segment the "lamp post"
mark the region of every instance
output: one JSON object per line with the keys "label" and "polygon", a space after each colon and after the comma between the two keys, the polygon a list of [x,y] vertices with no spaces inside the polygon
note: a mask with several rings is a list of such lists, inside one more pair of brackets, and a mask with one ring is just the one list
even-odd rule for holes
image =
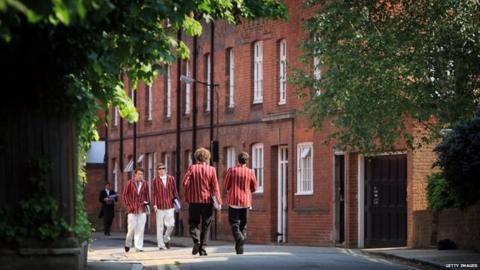
{"label": "lamp post", "polygon": [[[211,111],[210,120],[210,149],[212,153],[212,157],[211,162],[218,162],[218,141],[214,140],[214,124],[213,122],[215,110],[214,106],[210,106]],[[196,83],[201,84],[211,88],[210,89],[211,104],[213,103],[213,99],[215,98],[213,88],[219,86],[219,84],[203,82],[187,76],[181,74],[180,79],[180,80],[187,84],[189,84]],[[191,129],[196,131],[196,123],[195,121],[193,128]],[[193,108],[193,111],[196,111],[196,108]],[[192,140],[196,140],[195,136]],[[196,151],[192,148],[192,152]],[[218,120],[218,115],[217,117],[217,122]],[[218,98],[217,96],[217,100],[218,102]]]}

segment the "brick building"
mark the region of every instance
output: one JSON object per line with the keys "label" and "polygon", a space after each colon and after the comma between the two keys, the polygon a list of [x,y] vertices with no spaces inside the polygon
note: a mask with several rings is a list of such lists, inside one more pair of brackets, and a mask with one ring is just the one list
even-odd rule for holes
{"label": "brick building", "polygon": [[[348,247],[413,245],[413,212],[426,209],[425,190],[425,176],[430,173],[429,167],[434,157],[430,149],[412,152],[399,142],[397,152],[368,157],[355,153],[346,153],[323,141],[332,130],[328,124],[322,131],[311,131],[308,120],[299,114],[303,104],[295,94],[295,90],[287,81],[289,75],[285,64],[299,66],[301,40],[307,37],[302,28],[301,19],[307,16],[297,5],[296,1],[286,1],[291,18],[288,22],[259,20],[234,26],[221,22],[215,22],[212,47],[212,26],[206,23],[202,36],[196,41],[189,37],[182,37],[189,46],[192,53],[190,60],[168,67],[165,74],[157,77],[151,87],[140,83],[136,90],[128,93],[135,98],[140,117],[137,125],[127,124],[112,108],[107,140],[108,176],[116,191],[121,191],[135,164],[146,169],[147,179],[153,179],[154,163],[165,162],[169,174],[182,176],[190,163],[194,146],[210,148],[211,130],[215,141],[219,141],[219,161],[215,163],[221,185],[223,175],[227,168],[234,165],[236,154],[246,150],[251,156],[250,166],[255,170],[260,187],[253,197],[253,208],[249,216],[249,241],[259,243],[285,242],[292,244],[319,245],[323,246],[342,245]],[[212,235],[218,239],[231,239],[227,210],[223,209],[216,217]],[[124,232],[126,224],[125,212],[120,202],[113,228]],[[177,233],[188,235],[187,207],[178,216]],[[202,82],[187,84],[180,80],[180,75],[186,75]],[[156,232],[153,218],[147,222],[147,232]],[[206,84],[218,84],[212,97]],[[180,141],[180,150],[177,154],[177,134]],[[210,123],[212,114],[214,126],[212,130]],[[214,97],[213,108],[209,101]],[[180,160],[177,172],[177,156]]]}

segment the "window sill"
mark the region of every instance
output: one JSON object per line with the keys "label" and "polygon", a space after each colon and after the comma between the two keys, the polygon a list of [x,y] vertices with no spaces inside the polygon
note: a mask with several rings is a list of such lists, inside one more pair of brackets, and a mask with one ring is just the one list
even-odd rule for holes
{"label": "window sill", "polygon": [[298,192],[293,194],[295,195],[293,196],[302,196],[309,195],[313,195],[313,192]]}
{"label": "window sill", "polygon": [[251,194],[255,197],[262,196],[264,194],[263,190],[261,191],[256,191],[253,193]]}

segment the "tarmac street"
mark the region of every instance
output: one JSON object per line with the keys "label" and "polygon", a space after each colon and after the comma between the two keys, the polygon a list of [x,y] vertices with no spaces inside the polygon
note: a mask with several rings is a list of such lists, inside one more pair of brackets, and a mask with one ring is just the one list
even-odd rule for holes
{"label": "tarmac street", "polygon": [[417,268],[377,257],[366,255],[359,250],[328,247],[315,247],[267,245],[245,245],[245,253],[241,255],[235,255],[233,243],[212,241],[211,245],[206,248],[208,256],[191,255],[191,239],[185,238],[173,238],[173,248],[166,250],[158,250],[153,240],[146,239],[143,252],[137,252],[133,248],[127,254],[124,250],[124,240],[120,237],[95,237],[93,242],[90,246],[88,270],[127,269],[169,270],[238,270],[243,269],[252,270],[256,269],[265,270],[315,269],[338,270],[362,269],[375,270],[412,270]]}

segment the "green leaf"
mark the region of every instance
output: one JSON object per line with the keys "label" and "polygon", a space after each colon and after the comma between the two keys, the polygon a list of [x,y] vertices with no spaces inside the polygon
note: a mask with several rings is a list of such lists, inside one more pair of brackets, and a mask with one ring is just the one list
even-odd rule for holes
{"label": "green leaf", "polygon": [[68,8],[63,1],[64,0],[52,0],[53,4],[53,9],[57,18],[59,19],[59,21],[66,25],[69,25],[71,20],[70,13]]}
{"label": "green leaf", "polygon": [[188,35],[193,36],[200,36],[202,32],[202,27],[200,22],[196,20],[192,17],[188,15],[186,15],[183,22],[183,29],[186,31]]}

